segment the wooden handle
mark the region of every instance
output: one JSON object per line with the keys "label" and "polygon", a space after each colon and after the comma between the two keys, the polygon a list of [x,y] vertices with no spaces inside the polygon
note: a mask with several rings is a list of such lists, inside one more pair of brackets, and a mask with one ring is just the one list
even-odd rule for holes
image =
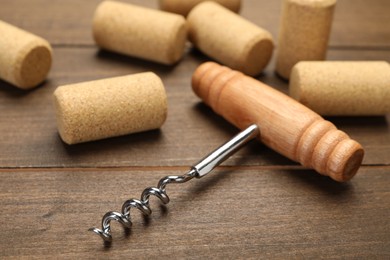
{"label": "wooden handle", "polygon": [[243,74],[212,62],[206,62],[198,67],[192,77],[192,86],[195,93],[217,113],[242,130],[255,122],[260,128],[260,140],[269,147],[289,158],[315,170],[321,174],[326,175],[337,181],[346,181],[352,178],[356,173],[361,164],[364,154],[362,146],[336,127],[308,108],[282,93],[254,79]]}

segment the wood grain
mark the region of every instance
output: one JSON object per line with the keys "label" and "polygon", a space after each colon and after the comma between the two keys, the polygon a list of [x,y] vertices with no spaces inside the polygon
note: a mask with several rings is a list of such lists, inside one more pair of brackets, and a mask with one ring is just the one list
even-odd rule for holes
{"label": "wood grain", "polygon": [[[188,167],[235,134],[237,129],[215,114],[192,93],[190,81],[192,74],[199,64],[209,59],[188,45],[184,59],[177,66],[165,66],[100,50],[93,44],[91,28],[92,15],[99,0],[80,1],[76,0],[15,0],[0,2],[0,19],[44,37],[54,46],[54,64],[46,82],[33,91],[21,91],[0,80],[0,222],[2,228],[0,238],[0,258],[82,258],[189,258],[193,259],[220,258],[333,258],[390,259],[389,189],[390,179],[390,115],[379,117],[332,117],[326,118],[364,146],[366,153],[364,165],[350,183],[340,184],[305,169],[257,142],[252,142],[227,161],[210,176],[181,185],[167,187],[172,202],[163,210],[155,200],[151,203],[154,211],[148,223],[134,211],[134,228],[128,237],[118,224],[113,227],[114,243],[110,249],[103,248],[100,238],[86,230],[91,227],[100,225],[101,218],[106,211],[119,209],[126,199],[139,196],[143,189],[156,183],[162,176],[185,173]],[[160,130],[131,135],[67,147],[59,138],[54,116],[52,94],[57,86],[97,79],[130,74],[152,70],[162,78],[168,95],[168,119]],[[390,2],[386,0],[340,0],[337,5],[332,30],[328,60],[384,60],[390,62]],[[277,41],[281,1],[245,0],[241,12],[243,16],[269,31]],[[287,93],[287,83],[274,75],[274,58],[259,79],[283,92]],[[157,1],[126,0],[126,2],[157,8]]]}
{"label": "wood grain", "polygon": [[182,174],[184,169],[173,169],[156,170],[152,168],[139,169],[89,170],[26,170],[20,171],[6,170],[0,171],[0,194],[2,209],[0,220],[3,225],[0,240],[2,257],[77,258],[117,258],[130,256],[135,259],[142,258],[207,258],[211,255],[215,258],[256,258],[262,256],[269,258],[316,258],[320,256],[336,256],[342,258],[386,258],[389,254],[389,242],[390,226],[388,222],[389,208],[385,202],[390,200],[390,194],[388,188],[390,168],[363,168],[351,183],[340,184],[308,171],[274,169],[259,167],[248,169],[244,167],[224,167],[202,179],[195,179],[186,184],[167,186],[171,202],[163,210],[156,199],[152,200],[153,213],[148,221],[144,220],[137,211],[132,211],[133,229],[127,237],[118,223],[113,225],[113,243],[111,248],[105,250],[99,237],[87,231],[90,227],[100,225],[102,215],[108,210],[120,210],[122,203],[132,197],[139,197],[143,188],[156,184],[158,179],[168,174]]}
{"label": "wood grain", "polygon": [[364,151],[361,145],[343,132],[337,129],[334,125],[300,103],[277,90],[237,71],[213,62],[206,62],[199,66],[192,76],[192,86],[195,93],[218,114],[222,116],[228,121],[242,130],[255,123],[259,128],[260,133],[258,137],[261,142],[281,154],[310,168],[314,169],[321,174],[328,176],[337,181],[347,181],[353,177],[362,163]]}

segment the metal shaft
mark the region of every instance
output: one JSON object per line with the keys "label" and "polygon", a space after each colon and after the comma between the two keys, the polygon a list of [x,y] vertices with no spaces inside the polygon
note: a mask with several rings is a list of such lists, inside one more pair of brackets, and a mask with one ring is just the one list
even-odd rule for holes
{"label": "metal shaft", "polygon": [[244,145],[251,140],[259,136],[260,132],[258,126],[253,124],[238,134],[230,140],[218,148],[202,159],[191,168],[195,169],[197,173],[196,177],[200,178],[206,175],[230,156],[237,151]]}
{"label": "metal shaft", "polygon": [[259,136],[260,132],[259,128],[255,125],[252,125],[212,152],[197,163],[185,174],[181,176],[167,176],[161,179],[156,187],[151,187],[147,188],[142,192],[140,200],[136,199],[129,199],[123,204],[121,212],[110,211],[105,214],[102,219],[102,229],[94,228],[88,229],[97,234],[108,244],[112,242],[111,227],[111,221],[114,220],[119,222],[126,228],[130,228],[132,224],[130,217],[130,208],[136,208],[141,211],[144,215],[150,215],[152,211],[149,204],[149,199],[152,194],[157,197],[165,204],[169,202],[169,198],[166,192],[166,185],[172,183],[183,183],[188,181],[195,177],[200,178],[206,175],[249,141]]}

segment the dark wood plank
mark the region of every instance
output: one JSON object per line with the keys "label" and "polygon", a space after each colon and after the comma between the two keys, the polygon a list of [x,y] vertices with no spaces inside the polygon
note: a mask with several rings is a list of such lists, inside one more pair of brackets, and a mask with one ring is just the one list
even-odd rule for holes
{"label": "dark wood plank", "polygon": [[[237,133],[237,129],[215,114],[198,100],[192,92],[190,82],[192,72],[206,58],[195,51],[188,53],[181,63],[174,67],[167,67],[106,52],[93,48],[56,48],[54,53],[57,59],[46,83],[37,89],[27,92],[17,90],[3,82],[0,83],[0,122],[0,136],[0,167],[112,167],[136,165],[160,166],[186,166],[194,163]],[[145,71],[154,71],[163,79],[168,96],[169,110],[168,120],[159,131],[154,131],[72,146],[66,146],[58,137],[52,101],[52,94],[56,87],[60,85]],[[367,151],[364,164],[390,164],[390,130],[388,126],[389,116],[385,117],[329,118],[341,129],[363,144]],[[292,162],[259,144],[254,143],[225,163],[232,165],[239,163],[250,165],[291,165]],[[346,51],[330,51],[330,59],[383,59],[387,57],[390,62],[390,51]],[[273,72],[273,61],[260,79],[286,93],[288,87],[286,83],[275,76]]]}
{"label": "dark wood plank", "polygon": [[[54,0],[50,1],[44,0],[16,0],[14,1],[2,1],[0,11],[0,15],[1,19],[39,35],[48,40],[51,44],[58,45],[94,45],[91,29],[92,19],[96,6],[102,1],[98,0],[90,0],[86,1],[70,0],[66,1]],[[157,7],[156,1],[132,0],[128,2],[153,8]]]}
{"label": "dark wood plank", "polygon": [[[176,66],[167,67],[99,50],[95,47],[91,34],[91,19],[98,0],[81,1],[14,0],[0,2],[0,18],[49,39],[54,47],[54,66],[46,83],[31,92],[20,91],[0,81],[0,206],[0,221],[2,228],[0,239],[0,258],[158,258],[305,258],[333,258],[390,259],[389,189],[390,177],[390,115],[379,117],[333,117],[328,119],[361,143],[366,149],[365,165],[351,182],[340,184],[297,165],[260,144],[253,142],[227,161],[212,174],[200,180],[196,179],[187,184],[167,186],[172,202],[165,208],[160,207],[156,200],[152,199],[153,215],[147,221],[133,211],[134,226],[129,236],[125,235],[118,223],[113,224],[114,244],[108,249],[103,247],[100,238],[86,230],[93,226],[99,226],[103,214],[109,210],[118,210],[126,199],[139,196],[143,189],[156,183],[162,176],[185,173],[189,166],[236,133],[236,129],[199,102],[190,89],[190,76],[195,68],[208,58],[189,48],[183,61]],[[163,80],[168,94],[169,116],[161,130],[153,131],[73,146],[63,144],[57,134],[52,103],[52,92],[60,85],[145,71],[155,71]],[[386,0],[340,0],[337,5],[328,55],[329,60],[390,60],[390,2]],[[268,30],[277,38],[281,1],[245,0],[242,15]],[[274,59],[259,79],[286,93],[288,85],[273,74],[274,64]],[[157,1],[126,0],[129,2],[156,8]]]}
{"label": "dark wood plank", "polygon": [[369,47],[373,48],[378,47],[389,49],[390,45],[390,32],[389,28],[390,20],[390,1],[384,0],[376,0],[372,1],[360,0],[339,0],[337,3],[334,16],[334,21],[332,27],[332,31],[330,39],[330,45],[333,47],[349,47],[353,46],[362,47]]}
{"label": "dark wood plank", "polygon": [[[73,0],[64,1],[54,0],[50,1],[42,0],[14,0],[1,2],[0,15],[1,19],[31,31],[47,39],[54,45],[94,45],[91,33],[91,22],[95,8],[100,1],[96,0],[83,1]],[[390,24],[390,2],[386,0],[372,0],[368,2],[364,0],[344,0],[337,3],[330,42],[330,46],[339,46],[377,47],[390,48],[390,32],[386,24]],[[281,1],[250,0],[243,1],[242,15],[258,25],[270,31],[276,41],[278,36],[278,28],[280,19]],[[130,0],[121,1],[154,8],[158,7],[157,0],[152,1]]]}
{"label": "dark wood plank", "polygon": [[161,171],[152,169],[82,170],[0,170],[0,202],[2,209],[0,215],[2,227],[0,242],[1,257],[76,258],[152,258],[208,258],[211,254],[215,258],[243,259],[250,258],[313,258],[328,257],[370,259],[390,257],[390,224],[388,220],[390,195],[388,187],[390,180],[390,167],[364,167],[352,182],[344,184],[337,183],[310,171],[273,169],[265,167],[246,168],[238,167],[224,167],[202,179],[195,179],[185,184],[167,186],[171,201],[163,211],[156,199],[152,199],[153,213],[148,221],[143,220],[138,212],[132,210],[133,228],[130,235],[126,237],[118,223],[113,224],[113,243],[111,249],[105,249],[99,237],[87,231],[90,227],[100,225],[102,215],[109,210],[120,210],[122,203],[132,197],[138,197],[143,189],[157,183],[158,179],[168,174],[182,174],[183,170],[174,168]]}

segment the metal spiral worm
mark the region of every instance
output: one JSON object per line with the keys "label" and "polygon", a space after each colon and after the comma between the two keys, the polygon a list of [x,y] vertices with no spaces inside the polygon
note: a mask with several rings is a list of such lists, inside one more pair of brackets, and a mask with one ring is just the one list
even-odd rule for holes
{"label": "metal spiral worm", "polygon": [[151,187],[147,188],[142,192],[140,200],[132,198],[124,202],[122,206],[122,213],[117,212],[113,211],[108,212],[103,216],[102,221],[102,229],[94,228],[89,229],[99,235],[100,235],[104,242],[108,243],[112,242],[112,238],[110,224],[112,220],[118,221],[120,223],[126,228],[131,228],[132,224],[130,217],[130,208],[136,208],[141,211],[144,215],[149,216],[152,212],[149,204],[150,202],[150,196],[153,195],[160,199],[163,204],[167,204],[170,200],[166,192],[166,188],[167,184],[176,183],[183,183],[188,181],[195,177],[197,173],[195,169],[193,169],[181,176],[167,176],[163,178],[158,182],[157,187]]}
{"label": "metal spiral worm", "polygon": [[107,245],[112,242],[111,227],[111,221],[114,220],[122,224],[126,228],[131,228],[132,224],[130,217],[130,208],[136,208],[142,212],[146,216],[150,215],[152,211],[149,204],[151,195],[153,195],[160,199],[162,203],[167,204],[170,200],[166,192],[166,188],[167,184],[176,183],[184,183],[195,177],[200,178],[206,175],[250,140],[258,136],[260,131],[256,125],[252,125],[224,144],[201,160],[189,170],[186,174],[179,176],[167,176],[163,178],[158,182],[157,187],[151,187],[147,188],[142,192],[140,200],[136,199],[130,199],[124,202],[121,213],[113,211],[107,212],[102,219],[102,229],[94,228],[88,229],[91,231],[99,235]]}

